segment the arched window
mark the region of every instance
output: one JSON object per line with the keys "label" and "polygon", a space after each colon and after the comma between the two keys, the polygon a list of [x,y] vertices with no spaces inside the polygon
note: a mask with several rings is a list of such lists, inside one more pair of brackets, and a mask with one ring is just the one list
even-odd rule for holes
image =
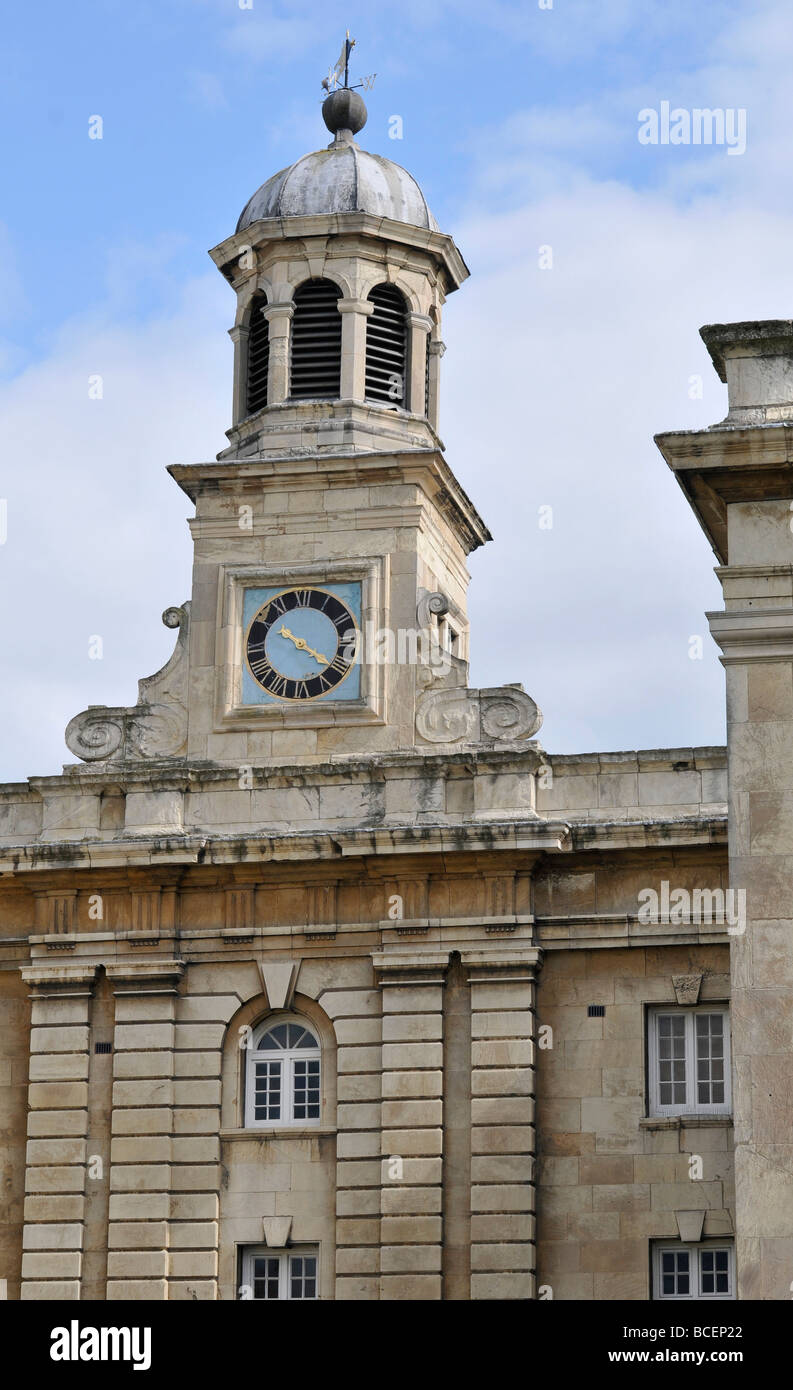
{"label": "arched window", "polygon": [[340,397],[342,320],[337,305],[341,292],[338,286],[326,279],[311,279],[299,286],[294,293],[294,315],[292,320],[291,349],[290,396],[294,399]]}
{"label": "arched window", "polygon": [[406,405],[406,303],[400,291],[394,285],[382,284],[373,288],[367,299],[376,306],[367,320],[365,383],[365,395],[367,399],[386,402],[396,406]]}
{"label": "arched window", "polygon": [[269,347],[269,324],[262,311],[268,306],[266,296],[262,293],[256,293],[251,300],[248,322],[249,328],[247,348],[246,414],[251,415],[267,405],[268,393]]}
{"label": "arched window", "polygon": [[319,1123],[321,1110],[320,1073],[320,1047],[317,1037],[301,1019],[283,1019],[274,1024],[264,1023],[253,1036],[253,1046],[247,1056],[245,1126],[307,1126]]}

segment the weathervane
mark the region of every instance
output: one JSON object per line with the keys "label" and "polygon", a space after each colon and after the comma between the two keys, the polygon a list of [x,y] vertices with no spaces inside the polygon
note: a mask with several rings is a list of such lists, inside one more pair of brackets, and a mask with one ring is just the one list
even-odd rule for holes
{"label": "weathervane", "polygon": [[[326,92],[330,93],[341,88],[349,90],[349,58],[356,41],[350,38],[350,32],[348,28],[337,63],[330,68],[327,77],[322,79],[321,85]],[[353,89],[358,86],[371,90],[377,73],[364,77],[361,82],[354,84]],[[342,74],[344,79],[341,83]]]}

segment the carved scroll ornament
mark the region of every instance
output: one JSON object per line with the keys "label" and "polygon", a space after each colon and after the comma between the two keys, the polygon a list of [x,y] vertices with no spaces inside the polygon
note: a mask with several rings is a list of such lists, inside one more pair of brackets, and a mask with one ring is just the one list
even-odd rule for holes
{"label": "carved scroll ornament", "polygon": [[66,729],[65,740],[71,752],[86,762],[109,762],[179,756],[185,751],[187,735],[186,689],[187,683],[187,637],[190,603],[164,610],[163,621],[168,628],[179,628],[177,643],[171,658],[161,670],[139,682],[138,704],[133,707],[90,706],[72,719]]}
{"label": "carved scroll ornament", "polygon": [[456,688],[426,691],[420,698],[417,705],[416,726],[420,737],[429,742],[448,744],[463,743],[492,745],[532,737],[542,725],[542,715],[535,702],[518,685],[487,689]]}

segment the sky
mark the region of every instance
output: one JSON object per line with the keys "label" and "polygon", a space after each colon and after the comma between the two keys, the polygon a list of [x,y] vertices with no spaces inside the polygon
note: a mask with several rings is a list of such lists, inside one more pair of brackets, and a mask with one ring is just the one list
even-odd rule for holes
{"label": "sky", "polygon": [[[470,557],[471,685],[522,682],[546,715],[539,739],[551,754],[723,743],[724,676],[704,613],[722,607],[714,554],[651,437],[659,431],[703,428],[724,418],[727,399],[697,332],[704,323],[789,316],[793,186],[790,176],[793,28],[786,0],[450,0],[354,1],[319,0],[43,0],[5,8],[2,19],[0,254],[0,547],[0,783],[56,773],[73,758],[62,741],[66,723],[89,704],[134,705],[138,680],[160,668],[174,644],[159,615],[190,596],[190,503],[164,469],[216,457],[230,425],[233,295],[206,253],[233,231],[242,205],[269,175],[329,139],[320,118],[321,83],[348,27],[356,40],[350,80],[376,73],[361,145],[405,165],[418,180],[441,227],[453,235],[472,273],[444,310],[440,432],[452,467],[495,537]],[[639,112],[716,107],[745,121],[745,145],[642,144]]]}

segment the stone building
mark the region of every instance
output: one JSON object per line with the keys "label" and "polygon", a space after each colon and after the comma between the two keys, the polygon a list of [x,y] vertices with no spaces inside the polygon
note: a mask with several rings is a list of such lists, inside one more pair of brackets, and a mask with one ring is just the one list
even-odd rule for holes
{"label": "stone building", "polygon": [[723,426],[659,439],[720,559],[727,611],[711,617],[729,675],[729,747],[550,756],[536,739],[542,716],[522,686],[468,687],[467,555],[491,537],[445,459],[438,430],[442,306],[469,273],[408,172],[354,142],[367,114],[359,95],[342,88],[322,108],[333,141],[265,182],[212,257],[235,294],[233,425],[217,460],[169,470],[195,507],[193,594],[162,617],[178,633],[173,655],[128,708],[91,707],[68,725],[67,745],[80,761],[53,775],[0,787],[0,949],[2,1266],[10,1299],[563,1299],[735,1298],[760,1298],[786,1297],[793,1271],[790,1116],[793,1033],[788,836],[793,804],[793,574],[790,524],[793,325],[756,324],[706,330],[711,354],[731,393]]}

